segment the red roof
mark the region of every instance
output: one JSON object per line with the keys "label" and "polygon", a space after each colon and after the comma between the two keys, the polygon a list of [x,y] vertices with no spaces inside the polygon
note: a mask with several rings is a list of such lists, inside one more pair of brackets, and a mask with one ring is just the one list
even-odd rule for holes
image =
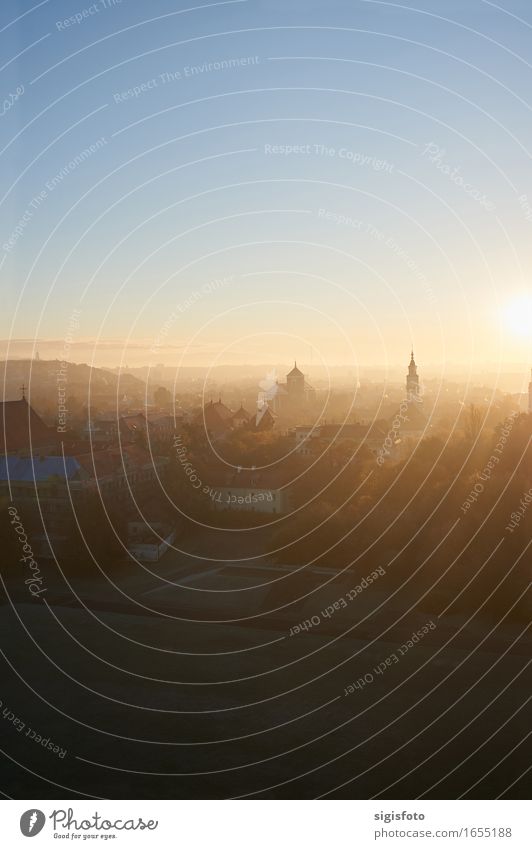
{"label": "red roof", "polygon": [[231,410],[224,404],[220,400],[212,404],[212,408],[216,411],[217,415],[224,420],[230,419],[233,415],[233,411]]}
{"label": "red roof", "polygon": [[93,452],[75,456],[78,462],[92,478],[100,478],[110,475],[123,473],[125,468],[131,470],[149,466],[156,467],[158,458],[151,457],[149,452],[139,446],[132,445],[122,449],[110,449]]}
{"label": "red roof", "polygon": [[233,414],[231,410],[224,405],[221,401],[214,403],[211,401],[197,414],[196,419],[197,423],[204,426],[208,432],[218,433],[222,433],[228,430],[231,426],[231,421]]}
{"label": "red roof", "polygon": [[0,402],[0,425],[2,436],[1,453],[5,454],[23,451],[38,451],[44,447],[54,445],[60,441],[54,429],[48,427],[27,402],[25,398],[17,401]]}
{"label": "red roof", "polygon": [[272,412],[266,403],[262,408],[258,410],[252,421],[252,426],[257,430],[265,429],[273,426],[275,422],[276,416]]}
{"label": "red roof", "polygon": [[237,412],[233,414],[232,418],[235,420],[246,419],[244,420],[249,421],[252,417],[250,413],[241,406]]}

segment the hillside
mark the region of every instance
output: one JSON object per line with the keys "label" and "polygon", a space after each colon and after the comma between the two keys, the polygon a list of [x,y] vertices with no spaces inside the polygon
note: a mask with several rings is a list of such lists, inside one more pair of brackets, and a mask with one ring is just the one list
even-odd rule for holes
{"label": "hillside", "polygon": [[140,402],[145,398],[146,386],[142,380],[129,374],[120,375],[84,364],[68,363],[63,372],[60,360],[9,360],[0,362],[0,374],[2,381],[2,395],[5,400],[16,400],[20,398],[22,385],[26,386],[26,397],[37,407],[53,405],[58,393],[59,381],[64,380],[63,387],[67,398],[75,398],[80,402],[86,404],[89,396],[96,402],[104,399],[109,401],[125,395]]}

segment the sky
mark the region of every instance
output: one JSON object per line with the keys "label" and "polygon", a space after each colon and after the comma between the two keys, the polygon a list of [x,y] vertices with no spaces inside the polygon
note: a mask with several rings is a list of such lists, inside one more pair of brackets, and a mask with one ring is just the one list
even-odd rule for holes
{"label": "sky", "polygon": [[300,360],[328,366],[403,363],[414,345],[419,363],[529,367],[531,359],[532,149],[532,10],[528,2],[421,0],[396,4],[371,0],[234,0],[218,3],[122,0],[17,2],[3,0],[0,10],[2,105],[0,125],[0,274],[3,308],[0,314],[0,356],[64,357],[100,365],[260,363]]}

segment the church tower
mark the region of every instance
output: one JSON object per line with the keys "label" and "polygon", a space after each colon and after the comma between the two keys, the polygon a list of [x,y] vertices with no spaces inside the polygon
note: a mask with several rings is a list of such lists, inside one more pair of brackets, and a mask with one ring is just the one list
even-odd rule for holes
{"label": "church tower", "polygon": [[297,367],[297,363],[295,363],[293,368],[287,375],[287,391],[290,398],[295,401],[300,401],[304,400],[305,392],[305,379],[304,375]]}
{"label": "church tower", "polygon": [[406,378],[406,396],[408,402],[421,402],[419,382],[419,378],[417,370],[417,366],[415,362],[413,348],[411,354],[411,358],[408,369],[408,374]]}

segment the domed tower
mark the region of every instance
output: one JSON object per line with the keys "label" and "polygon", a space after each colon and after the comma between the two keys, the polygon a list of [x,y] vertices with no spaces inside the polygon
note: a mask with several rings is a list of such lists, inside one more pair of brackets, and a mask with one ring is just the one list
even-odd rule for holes
{"label": "domed tower", "polygon": [[406,394],[408,402],[419,402],[421,399],[420,395],[419,378],[417,370],[417,366],[415,362],[413,348],[411,354],[411,358],[408,369],[408,374],[406,378]]}
{"label": "domed tower", "polygon": [[287,392],[291,399],[298,400],[303,400],[305,393],[305,379],[304,374],[297,368],[297,364],[295,361],[294,367],[287,375]]}

